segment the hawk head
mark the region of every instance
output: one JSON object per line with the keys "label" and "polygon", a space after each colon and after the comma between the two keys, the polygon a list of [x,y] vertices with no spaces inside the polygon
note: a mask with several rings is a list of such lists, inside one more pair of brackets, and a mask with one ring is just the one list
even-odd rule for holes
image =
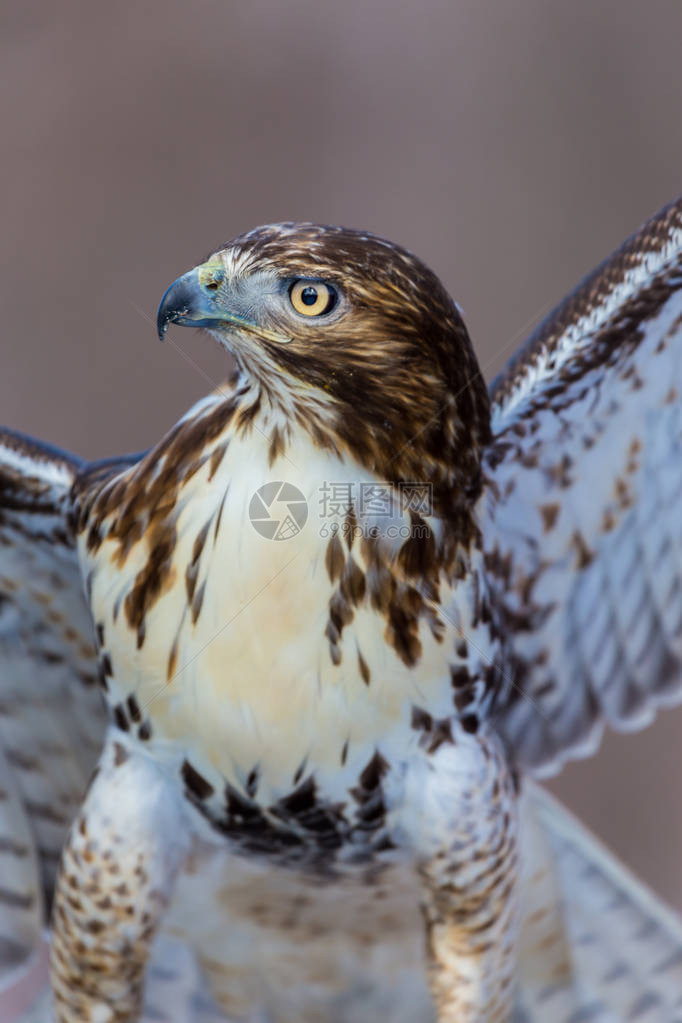
{"label": "hawk head", "polygon": [[257,385],[262,401],[302,427],[308,426],[318,442],[346,449],[382,478],[468,483],[478,476],[478,452],[489,436],[489,409],[487,392],[463,322],[456,306],[434,273],[408,251],[369,233],[331,226],[285,223],[260,227],[229,242],[172,284],[162,299],[158,315],[158,333],[162,340],[170,323],[204,327],[233,355],[241,371]]}

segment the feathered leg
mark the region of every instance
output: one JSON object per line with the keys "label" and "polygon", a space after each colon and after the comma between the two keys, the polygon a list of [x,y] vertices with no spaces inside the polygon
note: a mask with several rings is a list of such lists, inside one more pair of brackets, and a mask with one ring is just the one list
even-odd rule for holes
{"label": "feathered leg", "polygon": [[514,781],[501,748],[493,737],[464,735],[438,748],[409,786],[415,790],[411,802],[418,819],[418,852],[423,890],[422,907],[425,922],[429,983],[439,1023],[501,1023],[511,1018],[514,994],[513,985],[519,924],[518,904],[517,797]]}
{"label": "feathered leg", "polygon": [[58,1022],[87,1021],[94,1023],[129,1023],[140,1018],[145,972],[151,944],[168,899],[176,873],[186,854],[189,830],[184,820],[180,794],[152,761],[127,745],[125,737],[118,733],[109,735],[97,774],[65,847],[55,895],[51,957],[51,979]]}

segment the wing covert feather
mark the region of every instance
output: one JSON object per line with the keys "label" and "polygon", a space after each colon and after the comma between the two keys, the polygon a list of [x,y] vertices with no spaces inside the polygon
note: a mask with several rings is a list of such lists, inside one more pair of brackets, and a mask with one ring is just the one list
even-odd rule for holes
{"label": "wing covert feather", "polygon": [[597,270],[540,326],[492,389],[494,439],[486,455],[487,491],[483,500],[482,521],[486,561],[497,590],[513,668],[513,683],[498,703],[499,725],[523,765],[554,771],[566,757],[585,755],[594,749],[605,722],[623,730],[649,723],[657,707],[677,701],[682,697],[682,245],[682,201],[667,206]]}
{"label": "wing covert feather", "polygon": [[[27,954],[39,938],[42,927],[42,888],[49,899],[64,837],[82,799],[83,792],[100,751],[106,717],[97,683],[97,662],[92,624],[68,521],[70,488],[82,465],[77,459],[8,430],[0,430],[0,789],[8,795],[0,804],[0,853],[3,857],[3,878],[0,897],[0,971],[13,967],[10,940],[22,933]],[[14,919],[23,905],[24,920],[20,928]],[[5,929],[3,910],[11,917]]]}

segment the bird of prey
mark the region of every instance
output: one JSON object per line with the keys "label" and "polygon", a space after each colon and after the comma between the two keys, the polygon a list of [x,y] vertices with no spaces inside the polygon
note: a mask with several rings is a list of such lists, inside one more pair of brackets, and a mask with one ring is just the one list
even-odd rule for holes
{"label": "bird of prey", "polygon": [[205,328],[234,358],[232,379],[194,406],[148,453],[91,464],[6,429],[0,435],[0,952],[13,978],[39,943],[46,906],[51,905],[50,988],[58,1023],[151,1020],[426,1022],[682,1020],[682,925],[533,784],[533,776],[596,749],[603,727],[638,728],[682,692],[682,200],[663,209],[592,274],[543,322],[493,385],[486,388],[458,308],[434,274],[409,252],[370,233],[305,223],[264,226],[227,243],[169,287],[158,310],[159,335],[175,324]]}

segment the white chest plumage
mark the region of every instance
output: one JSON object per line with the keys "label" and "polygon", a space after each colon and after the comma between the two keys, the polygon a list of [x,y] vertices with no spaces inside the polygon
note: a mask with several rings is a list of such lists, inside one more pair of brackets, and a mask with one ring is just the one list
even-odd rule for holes
{"label": "white chest plumage", "polygon": [[[203,462],[179,490],[166,532],[150,530],[130,549],[121,567],[118,542],[106,537],[94,555],[84,555],[91,566],[91,604],[109,662],[108,698],[121,717],[132,695],[137,715],[151,724],[151,742],[157,756],[187,760],[212,789],[222,791],[225,782],[266,806],[285,796],[311,772],[328,800],[341,799],[376,752],[391,766],[405,761],[423,740],[423,715],[442,720],[453,715],[453,672],[471,660],[462,638],[472,634],[470,581],[458,584],[458,593],[445,578],[416,625],[418,656],[414,664],[389,641],[390,620],[377,604],[377,553],[389,568],[413,525],[408,514],[386,504],[387,486],[351,460],[318,447],[304,430],[297,431],[285,451],[272,460],[268,435],[258,427],[239,433],[230,425],[216,437]],[[253,498],[264,485],[284,483],[302,494],[303,503],[288,506],[299,519],[286,540],[266,537]],[[142,642],[126,614],[131,595],[154,555],[153,540],[167,547],[172,566],[145,614]],[[286,502],[272,504],[272,517],[286,514]],[[363,539],[375,535],[372,556]],[[435,534],[440,523],[424,518]]]}

